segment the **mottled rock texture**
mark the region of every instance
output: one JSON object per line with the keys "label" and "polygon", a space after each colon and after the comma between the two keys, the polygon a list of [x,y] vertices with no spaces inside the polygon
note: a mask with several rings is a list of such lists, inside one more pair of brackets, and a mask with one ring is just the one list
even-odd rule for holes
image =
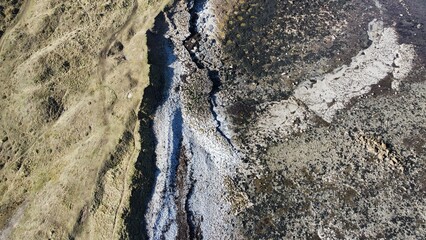
{"label": "mottled rock texture", "polygon": [[425,163],[423,130],[425,116],[425,18],[418,9],[426,10],[426,5],[419,1],[247,1],[237,7],[228,23],[229,30],[223,41],[223,59],[225,63],[220,101],[233,144],[243,153],[245,165],[236,181],[239,191],[248,194],[248,202],[238,216],[246,238],[265,239],[291,238],[324,239],[360,239],[380,238],[391,239],[424,238],[426,234],[424,212],[426,207],[423,184]]}
{"label": "mottled rock texture", "polygon": [[178,0],[165,7],[169,1],[151,0],[90,1],[28,0],[0,1],[0,239],[422,239],[426,238],[426,169],[426,39],[426,3],[422,0]]}

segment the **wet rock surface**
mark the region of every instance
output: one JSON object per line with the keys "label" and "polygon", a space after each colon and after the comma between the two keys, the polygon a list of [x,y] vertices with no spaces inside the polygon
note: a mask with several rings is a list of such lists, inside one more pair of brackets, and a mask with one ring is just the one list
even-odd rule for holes
{"label": "wet rock surface", "polygon": [[299,135],[288,137],[288,141],[268,147],[259,158],[264,169],[262,171],[252,170],[246,179],[240,181],[242,187],[248,194],[253,205],[240,215],[242,225],[248,237],[254,235],[261,239],[289,237],[317,239],[369,238],[401,239],[425,237],[425,220],[421,213],[425,211],[424,191],[423,187],[425,162],[425,156],[415,151],[417,144],[409,145],[404,144],[404,139],[415,137],[424,127],[424,103],[425,91],[425,84],[414,84],[406,96],[399,96],[388,99],[384,97],[362,100],[328,127],[316,128]]}
{"label": "wet rock surface", "polygon": [[[238,7],[230,18],[227,35],[223,42],[223,58],[228,64],[222,73],[225,77],[220,97],[234,143],[245,156],[246,167],[241,169],[236,180],[239,191],[247,193],[249,202],[239,214],[239,225],[247,238],[265,239],[286,238],[331,239],[383,238],[387,239],[420,238],[425,236],[425,219],[421,213],[425,208],[422,186],[425,158],[417,147],[424,141],[417,138],[424,124],[424,44],[422,23],[426,20],[408,6],[426,9],[419,1],[386,2],[368,1],[321,1],[320,5],[315,1],[270,1],[263,3],[246,1]],[[337,106],[338,110],[327,116],[317,107],[322,103],[327,112]],[[347,102],[340,105],[337,95],[340,90]],[[351,93],[355,86],[364,81],[371,82]],[[410,146],[403,142],[412,137],[417,143]],[[322,88],[324,84],[333,87]]]}
{"label": "wet rock surface", "polygon": [[[228,22],[228,31],[224,40],[224,55],[230,58],[230,64],[234,67],[235,77],[230,76],[228,83],[230,89],[238,94],[236,101],[245,100],[243,96],[251,95],[254,101],[261,102],[281,99],[290,95],[295,86],[306,79],[328,72],[338,66],[348,62],[353,55],[360,49],[368,47],[370,43],[366,34],[366,26],[376,12],[364,10],[372,6],[365,4],[356,4],[350,1],[248,1],[237,8]],[[247,86],[243,88],[235,87],[242,85]]]}
{"label": "wet rock surface", "polygon": [[[165,11],[166,36],[172,44],[173,61],[167,64],[173,70],[168,80],[171,87],[152,118],[159,131],[155,131],[158,174],[153,197],[146,213],[148,237],[157,238],[197,239],[206,238],[235,239],[374,239],[378,238],[393,239],[421,238],[426,237],[424,187],[425,152],[424,123],[426,106],[424,21],[419,9],[426,9],[426,5],[418,1],[253,1],[226,1],[234,10],[223,10],[217,1],[185,1],[181,0]],[[179,116],[179,126],[173,125],[175,116]],[[226,13],[226,18],[216,19]]]}
{"label": "wet rock surface", "polygon": [[[215,239],[234,235],[232,223],[234,217],[231,213],[231,203],[226,199],[229,195],[223,183],[235,172],[234,165],[237,158],[229,141],[221,130],[215,110],[215,95],[220,86],[220,80],[216,73],[216,62],[206,60],[207,56],[216,61],[211,53],[203,48],[214,50],[214,39],[207,38],[199,24],[203,19],[203,12],[206,1],[177,1],[159,16],[159,28],[154,30],[159,38],[164,35],[164,42],[159,46],[160,41],[154,41],[150,54],[155,58],[158,53],[164,53],[159,62],[152,62],[151,80],[155,86],[160,79],[165,85],[153,92],[154,96],[161,94],[164,98],[160,103],[154,101],[146,105],[158,104],[153,107],[154,111],[147,115],[149,129],[152,133],[151,139],[153,144],[151,150],[142,154],[141,163],[145,160],[144,155],[149,152],[156,167],[153,193],[146,208],[139,212],[144,219],[142,232],[146,238],[159,239],[163,238],[196,239]],[[146,193],[146,189],[139,189],[140,193]],[[134,207],[138,207],[136,196]],[[144,181],[140,179],[135,182]]]}
{"label": "wet rock surface", "polygon": [[223,73],[226,82],[222,101],[226,101],[228,114],[235,123],[244,118],[247,124],[234,124],[242,126],[235,129],[240,132],[250,128],[248,123],[255,121],[259,116],[249,109],[253,109],[264,103],[286,99],[292,96],[295,89],[299,84],[308,80],[315,83],[317,77],[329,72],[340,66],[351,62],[351,58],[361,50],[371,45],[371,41],[368,37],[367,32],[368,24],[379,12],[372,1],[359,2],[347,1],[247,1],[239,6],[233,13],[228,22],[229,29],[223,42],[224,59],[228,60],[227,68]]}

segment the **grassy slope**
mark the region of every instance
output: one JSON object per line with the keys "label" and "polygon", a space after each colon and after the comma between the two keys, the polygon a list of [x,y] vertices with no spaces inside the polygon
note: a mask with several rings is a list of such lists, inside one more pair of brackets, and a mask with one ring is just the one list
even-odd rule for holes
{"label": "grassy slope", "polygon": [[1,238],[22,239],[46,238],[61,239],[75,236],[92,239],[117,237],[121,230],[121,213],[126,206],[128,195],[128,184],[138,147],[136,114],[144,88],[148,82],[148,69],[146,55],[145,32],[153,23],[153,19],[168,1],[164,0],[145,0],[95,1],[81,0],[75,1],[43,0],[36,3],[29,1],[23,3],[17,16],[12,19],[0,41],[0,220]]}

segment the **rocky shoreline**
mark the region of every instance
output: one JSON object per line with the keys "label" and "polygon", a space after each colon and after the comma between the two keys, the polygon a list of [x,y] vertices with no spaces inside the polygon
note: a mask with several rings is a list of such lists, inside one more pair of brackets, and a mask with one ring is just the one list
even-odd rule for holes
{"label": "rocky shoreline", "polygon": [[426,14],[426,2],[422,0],[129,0],[68,1],[47,0],[0,1],[0,239],[426,239]]}
{"label": "rocky shoreline", "polygon": [[[315,214],[328,210],[322,204],[327,202],[336,207],[360,204],[363,198],[369,198],[368,193],[374,184],[355,185],[344,182],[360,180],[358,175],[342,177],[341,183],[330,184],[330,177],[349,167],[355,171],[367,171],[372,164],[357,161],[359,148],[371,149],[362,154],[362,158],[374,154],[392,166],[380,166],[380,180],[395,172],[418,172],[422,167],[421,156],[413,156],[390,144],[394,137],[380,137],[381,132],[370,128],[353,126],[368,126],[367,122],[348,123],[355,119],[363,119],[369,111],[355,111],[361,104],[375,104],[370,95],[386,99],[380,92],[389,91],[398,96],[378,108],[384,111],[392,104],[400,104],[398,99],[408,94],[422,94],[421,90],[411,93],[408,87],[412,78],[422,80],[422,45],[400,41],[400,33],[391,20],[390,12],[397,11],[393,4],[374,1],[355,3],[349,1],[327,2],[322,5],[315,1],[306,6],[298,2],[271,1],[262,5],[252,1],[236,4],[234,11],[227,11],[227,24],[215,18],[222,15],[215,1],[180,1],[176,2],[156,18],[162,21],[152,32],[163,36],[168,45],[153,45],[150,54],[166,53],[159,68],[152,62],[151,75],[161,75],[164,82],[164,99],[155,111],[148,114],[155,140],[155,152],[152,143],[150,152],[157,167],[154,192],[145,212],[147,238],[162,238],[189,239],[243,238],[296,237],[382,236],[379,231],[368,232],[364,226],[365,209],[372,209],[373,205],[363,205],[364,211],[349,207],[348,211],[354,211],[353,228],[339,223],[341,214],[334,213],[333,228],[327,214]],[[297,144],[301,141],[323,145],[317,149]],[[371,221],[384,225],[385,215],[378,215]],[[390,208],[389,197],[382,196],[378,200]],[[414,206],[404,200],[406,212],[414,211]],[[407,179],[401,174],[398,181],[420,181],[415,177]],[[412,118],[420,127],[424,115]],[[410,236],[415,232],[397,232],[395,236]],[[408,167],[402,159],[417,163],[416,167]],[[345,149],[337,152],[327,151],[328,147]],[[320,168],[326,169],[324,175],[316,175]],[[398,188],[396,184],[381,192]],[[376,181],[361,175],[366,182]],[[400,11],[406,11],[404,5],[399,5]],[[414,192],[411,196],[421,201]],[[338,137],[342,131],[345,137]],[[330,199],[333,194],[338,197]]]}
{"label": "rocky shoreline", "polygon": [[[177,1],[157,17],[156,26],[149,35],[155,35],[148,55],[159,60],[151,61],[151,84],[158,87],[148,87],[144,96],[151,105],[141,105],[149,108],[148,112],[143,106],[141,109],[143,124],[148,125],[152,136],[147,138],[149,149],[142,148],[141,163],[151,158],[156,167],[155,179],[147,180],[153,183],[153,193],[146,208],[138,206],[140,215],[143,211],[146,235],[133,235],[154,239],[165,238],[194,239],[206,238],[213,239],[236,234],[232,225],[231,203],[228,201],[229,195],[224,183],[233,174],[238,158],[229,140],[221,130],[218,115],[215,111],[215,95],[220,88],[220,80],[217,74],[218,64],[206,60],[204,56],[213,56],[202,48],[211,49],[217,41],[204,29],[211,26],[209,11],[205,1]],[[143,192],[147,193],[148,189],[141,187],[134,195],[134,206],[137,207],[137,202]],[[140,219],[141,215],[137,218],[129,214],[128,219],[132,221]],[[153,171],[151,167],[144,169],[145,175],[150,176],[145,171]],[[138,179],[133,182],[137,183],[145,179]],[[150,96],[157,101],[148,100]],[[164,96],[160,102],[159,95]],[[158,107],[150,107],[158,103]],[[153,94],[146,93],[152,90]]]}

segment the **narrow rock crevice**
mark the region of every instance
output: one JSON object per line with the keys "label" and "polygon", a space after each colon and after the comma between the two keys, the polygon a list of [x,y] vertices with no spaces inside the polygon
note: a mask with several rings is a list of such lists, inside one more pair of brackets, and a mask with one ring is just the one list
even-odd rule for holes
{"label": "narrow rock crevice", "polygon": [[195,63],[199,70],[200,69],[205,69],[206,67],[202,60],[198,58],[196,54],[195,49],[197,49],[199,45],[199,43],[202,37],[201,33],[198,32],[197,23],[199,17],[199,13],[204,7],[206,3],[206,0],[188,0],[188,13],[190,14],[189,25],[189,31],[190,35],[183,41],[183,44],[190,55],[191,56],[191,60]]}
{"label": "narrow rock crevice", "polygon": [[199,18],[199,14],[205,7],[207,0],[188,0],[188,11],[190,15],[189,28],[190,36],[185,39],[183,43],[186,49],[190,55],[191,59],[200,70],[207,69],[207,78],[211,81],[212,85],[211,91],[209,93],[209,100],[210,110],[216,123],[216,130],[228,143],[233,149],[234,147],[230,138],[225,134],[221,128],[222,124],[218,117],[218,113],[215,109],[217,106],[216,95],[221,89],[222,84],[219,72],[216,68],[219,66],[211,66],[211,63],[207,63],[201,59],[197,55],[197,49],[199,48],[200,42],[202,39],[202,35],[199,31],[197,24]]}
{"label": "narrow rock crevice", "polygon": [[180,147],[179,160],[176,177],[176,194],[175,203],[177,207],[177,213],[176,220],[178,227],[176,239],[189,239],[189,234],[190,228],[188,220],[188,215],[186,210],[187,194],[188,191],[186,177],[188,173],[188,158],[185,152],[185,148],[182,144],[182,138],[180,142]]}
{"label": "narrow rock crevice", "polygon": [[[125,213],[125,221],[128,238],[132,239],[165,238],[176,237],[180,239],[203,239],[202,227],[204,215],[193,206],[194,195],[198,194],[198,172],[193,162],[194,153],[199,157],[197,152],[193,153],[191,140],[186,139],[180,91],[185,82],[180,82],[180,78],[185,72],[184,62],[192,62],[197,66],[190,71],[201,71],[211,82],[211,89],[208,93],[208,99],[209,105],[205,104],[213,116],[212,128],[233,147],[230,140],[221,129],[221,123],[216,109],[217,105],[216,94],[221,90],[221,81],[219,72],[220,66],[211,63],[202,57],[200,48],[210,44],[199,28],[199,18],[205,9],[207,0],[182,0],[181,4],[187,4],[186,10],[190,15],[189,22],[184,22],[190,35],[184,40],[174,41],[181,33],[169,33],[176,27],[173,23],[175,17],[173,12],[175,5],[161,13],[156,19],[154,28],[147,33],[148,47],[148,59],[150,66],[150,84],[145,90],[139,114],[141,141],[141,151],[136,164],[136,172],[132,180],[132,189],[129,212]],[[178,59],[181,53],[184,53],[184,59]]]}
{"label": "narrow rock crevice", "polygon": [[209,78],[212,82],[212,88],[209,94],[209,96],[210,110],[212,114],[217,125],[216,127],[216,131],[225,139],[232,148],[234,148],[234,146],[232,143],[231,139],[223,132],[221,128],[222,124],[218,117],[218,114],[215,109],[217,106],[216,98],[216,94],[220,91],[220,88],[222,84],[220,79],[219,72],[215,70],[209,70],[208,74]]}
{"label": "narrow rock crevice", "polygon": [[180,142],[178,163],[176,175],[175,188],[176,195],[175,202],[177,209],[176,224],[177,222],[177,234],[176,239],[202,239],[202,235],[201,230],[199,226],[200,225],[196,218],[194,213],[191,208],[190,204],[190,200],[194,192],[194,185],[196,182],[193,178],[193,171],[189,164],[190,159],[187,152],[187,148],[183,143],[181,138]]}
{"label": "narrow rock crevice", "polygon": [[185,210],[187,218],[186,220],[187,222],[189,233],[189,239],[202,239],[202,234],[199,222],[197,220],[194,213],[191,209],[190,204],[190,200],[194,192],[194,187],[196,180],[194,180],[192,175],[194,174],[190,170],[189,175],[189,182],[188,191],[186,195],[185,204]]}

